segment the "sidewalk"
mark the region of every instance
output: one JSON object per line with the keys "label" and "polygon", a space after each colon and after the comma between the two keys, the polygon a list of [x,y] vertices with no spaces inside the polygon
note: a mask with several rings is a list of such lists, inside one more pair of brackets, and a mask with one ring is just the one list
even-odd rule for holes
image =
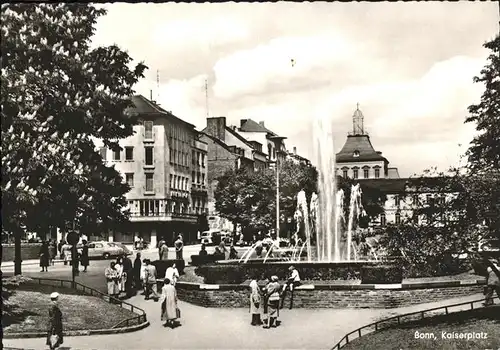
{"label": "sidewalk", "polygon": [[[128,349],[133,350],[190,349],[329,349],[347,333],[374,321],[396,315],[457,303],[470,301],[483,298],[481,294],[476,295],[394,309],[304,309],[280,310],[280,319],[282,323],[280,327],[269,330],[249,325],[251,318],[248,309],[212,308],[203,308],[183,302],[179,302],[182,326],[175,329],[163,328],[160,319],[160,304],[152,301],[145,301],[142,296],[134,296],[129,302],[145,310],[151,325],[141,331],[116,335],[65,337],[63,345],[69,349],[104,349],[111,350]],[[31,349],[45,349],[45,338],[3,340],[4,347]]]}

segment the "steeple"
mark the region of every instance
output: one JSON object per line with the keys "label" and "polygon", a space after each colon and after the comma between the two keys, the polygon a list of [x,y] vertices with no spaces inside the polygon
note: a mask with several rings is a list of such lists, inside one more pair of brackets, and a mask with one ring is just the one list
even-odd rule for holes
{"label": "steeple", "polygon": [[353,115],[353,128],[352,135],[366,135],[364,129],[364,118],[363,114],[360,110],[359,107],[359,103],[357,103],[357,107]]}

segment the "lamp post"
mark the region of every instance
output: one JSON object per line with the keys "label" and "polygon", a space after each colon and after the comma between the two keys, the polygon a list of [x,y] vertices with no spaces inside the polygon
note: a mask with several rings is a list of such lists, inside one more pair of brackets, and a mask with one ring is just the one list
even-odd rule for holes
{"label": "lamp post", "polygon": [[[286,137],[274,136],[270,136],[269,139],[273,141],[276,151],[276,162],[275,160],[276,168],[276,239],[279,245],[280,225],[280,198],[279,194],[280,190],[279,175],[279,156],[281,152],[281,148]],[[268,156],[271,158],[271,155]]]}

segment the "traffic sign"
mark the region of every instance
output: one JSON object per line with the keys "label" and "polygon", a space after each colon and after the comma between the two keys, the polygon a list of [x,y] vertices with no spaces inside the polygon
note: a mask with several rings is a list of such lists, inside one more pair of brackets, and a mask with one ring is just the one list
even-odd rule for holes
{"label": "traffic sign", "polygon": [[74,231],[72,231],[67,234],[66,239],[67,243],[71,245],[75,245],[77,244],[79,240],[79,235]]}

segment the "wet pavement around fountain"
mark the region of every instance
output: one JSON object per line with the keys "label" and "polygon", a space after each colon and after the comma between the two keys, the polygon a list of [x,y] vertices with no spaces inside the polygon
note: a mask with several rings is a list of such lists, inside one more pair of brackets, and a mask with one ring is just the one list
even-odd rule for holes
{"label": "wet pavement around fountain", "polygon": [[[64,349],[97,349],[120,350],[199,349],[329,349],[347,333],[374,321],[399,314],[407,313],[450,304],[481,299],[481,294],[465,297],[393,309],[322,309],[316,310],[306,309],[280,310],[280,319],[282,323],[278,328],[266,329],[250,325],[251,317],[248,309],[208,308],[196,306],[183,302],[178,302],[182,313],[181,326],[173,329],[163,327],[160,320],[160,304],[152,301],[146,301],[140,296],[133,297],[129,302],[146,310],[151,326],[136,332],[112,335],[64,337]],[[46,349],[44,337],[31,339],[3,339],[3,347],[28,349]]]}

